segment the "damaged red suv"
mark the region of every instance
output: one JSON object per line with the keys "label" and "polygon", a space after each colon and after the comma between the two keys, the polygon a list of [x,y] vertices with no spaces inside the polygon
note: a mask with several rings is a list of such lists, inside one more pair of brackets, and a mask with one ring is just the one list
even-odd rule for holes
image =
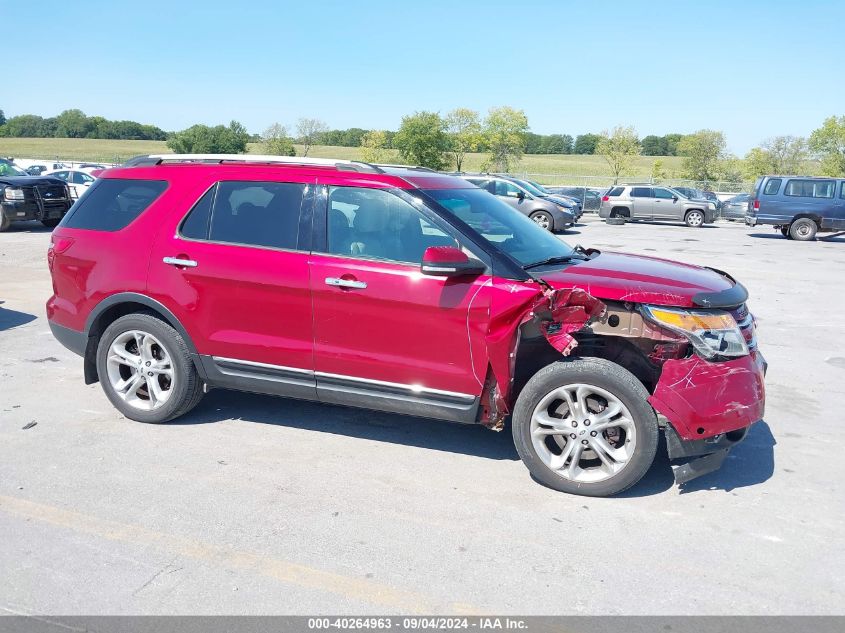
{"label": "damaged red suv", "polygon": [[420,169],[383,167],[353,162],[291,158],[206,155],[143,156],[103,173],[54,231],[48,257],[54,289],[46,307],[54,337],[84,358],[85,383],[99,382],[114,406],[130,419],[159,424],[189,413],[210,388],[229,388],[487,426],[499,431],[509,419],[516,448],[534,478],[554,489],[583,495],[608,496],[636,484],[652,464],[662,429],[679,483],[719,467],[728,451],[764,413],[764,361],[758,351],[745,288],[724,272],[660,259],[571,247],[494,197],[462,179]]}

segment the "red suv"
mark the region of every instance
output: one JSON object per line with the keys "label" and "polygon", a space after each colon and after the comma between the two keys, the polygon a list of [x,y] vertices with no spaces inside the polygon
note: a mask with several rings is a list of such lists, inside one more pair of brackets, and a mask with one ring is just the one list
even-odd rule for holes
{"label": "red suv", "polygon": [[764,413],[764,361],[757,349],[745,288],[724,272],[659,259],[571,247],[493,196],[462,179],[424,170],[315,159],[208,155],[141,156],[102,174],[54,231],[48,257],[54,291],[46,306],[54,337],[84,358],[85,383],[100,382],[114,406],[134,421],[161,423],[189,413],[209,388],[229,388],[488,426],[499,431],[509,418],[517,451],[535,479],[555,489],[585,495],[611,495],[634,485],[651,466],[662,428],[679,483],[719,467],[728,451]]}

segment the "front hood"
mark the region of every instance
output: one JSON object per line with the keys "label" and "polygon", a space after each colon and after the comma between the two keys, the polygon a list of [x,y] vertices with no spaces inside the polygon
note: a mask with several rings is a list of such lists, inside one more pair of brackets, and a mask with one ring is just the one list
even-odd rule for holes
{"label": "front hood", "polygon": [[573,208],[578,204],[575,201],[566,197],[558,195],[548,195],[543,197],[546,200],[552,202],[557,205],[561,205],[568,208]]}
{"label": "front hood", "polygon": [[568,266],[564,269],[547,272],[537,272],[538,276],[555,288],[580,288],[598,299],[681,307],[732,307],[743,303],[748,298],[745,288],[723,273],[707,268],[651,257],[609,252],[603,252],[589,260]]}
{"label": "front hood", "polygon": [[65,181],[54,177],[19,176],[7,176],[5,177],[0,177],[0,183],[7,184],[16,187],[21,187],[37,185],[39,186],[54,185],[66,185]]}

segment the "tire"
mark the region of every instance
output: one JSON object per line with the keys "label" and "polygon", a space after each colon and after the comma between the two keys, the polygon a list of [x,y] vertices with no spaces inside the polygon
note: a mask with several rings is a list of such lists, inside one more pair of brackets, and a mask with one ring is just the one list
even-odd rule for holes
{"label": "tire", "polygon": [[624,221],[630,218],[629,213],[623,213],[618,209],[612,209],[609,214],[609,218],[620,218]]}
{"label": "tire", "polygon": [[[512,418],[513,439],[520,457],[536,481],[556,490],[579,495],[601,497],[617,494],[636,484],[648,470],[655,457],[659,434],[656,414],[647,401],[648,392],[635,376],[617,364],[597,357],[556,362],[542,369],[530,379],[518,397]],[[620,423],[594,431],[601,422],[598,414],[618,406],[620,410],[609,418]],[[585,389],[583,401],[587,403],[587,419],[581,421],[577,403],[581,389]],[[558,396],[565,390],[569,393],[577,414],[574,421],[563,396]],[[611,449],[600,460],[598,446]],[[561,433],[534,433],[551,430]]]}
{"label": "tire", "polygon": [[4,232],[9,228],[11,224],[11,220],[7,217],[0,207],[0,232]]}
{"label": "tire", "polygon": [[818,229],[818,227],[815,221],[809,218],[799,218],[791,223],[789,227],[789,234],[792,239],[798,241],[810,241],[814,240]]}
{"label": "tire", "polygon": [[792,239],[789,232],[789,226],[780,226],[780,231],[783,236],[788,239]]}
{"label": "tire", "polygon": [[[112,403],[126,418],[145,423],[164,423],[184,415],[199,403],[203,395],[203,384],[192,361],[185,341],[179,333],[167,323],[149,313],[134,313],[119,318],[107,327],[98,344],[96,363],[99,380],[106,395]],[[120,385],[127,387],[123,396],[117,391]],[[156,380],[157,388],[152,387],[148,379]],[[115,348],[122,350],[120,354],[114,353]],[[136,345],[140,337],[142,346]]]}
{"label": "tire", "polygon": [[705,220],[704,214],[700,211],[696,210],[692,210],[686,213],[684,220],[687,226],[694,228],[700,228],[704,224]]}
{"label": "tire", "polygon": [[605,220],[606,224],[613,225],[623,225],[626,223],[626,219],[622,216],[616,216],[614,217],[609,217]]}
{"label": "tire", "polygon": [[54,228],[60,223],[61,219],[57,219],[53,218],[55,219],[47,219],[41,220],[42,225],[48,228]]}
{"label": "tire", "polygon": [[532,220],[542,228],[553,233],[554,223],[552,216],[548,213],[544,211],[537,211],[530,214],[530,219]]}

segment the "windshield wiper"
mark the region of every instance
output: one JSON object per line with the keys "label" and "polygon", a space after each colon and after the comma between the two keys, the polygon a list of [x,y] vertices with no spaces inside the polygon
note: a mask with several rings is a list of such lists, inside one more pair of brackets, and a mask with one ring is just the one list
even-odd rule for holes
{"label": "windshield wiper", "polygon": [[526,270],[545,265],[549,265],[559,263],[569,263],[574,260],[585,261],[584,257],[577,256],[573,255],[563,256],[555,256],[539,261],[524,265],[522,269]]}

